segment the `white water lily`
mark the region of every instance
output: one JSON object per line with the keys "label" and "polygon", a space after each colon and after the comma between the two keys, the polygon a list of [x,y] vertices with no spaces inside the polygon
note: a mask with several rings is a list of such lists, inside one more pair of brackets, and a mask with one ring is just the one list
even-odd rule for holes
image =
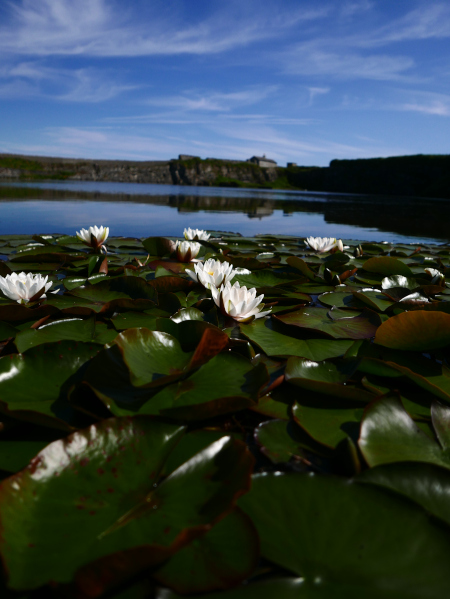
{"label": "white water lily", "polygon": [[177,257],[178,261],[183,262],[189,262],[196,258],[202,246],[198,242],[186,241],[177,241],[175,251],[176,249]]}
{"label": "white water lily", "polygon": [[240,287],[240,283],[236,281],[233,286],[228,282],[219,289],[211,286],[211,290],[214,301],[224,315],[229,316],[240,322],[245,322],[265,316],[270,314],[271,309],[263,312],[264,304],[261,303],[265,295],[256,296],[256,288],[248,289],[244,286]]}
{"label": "white water lily", "polygon": [[3,277],[0,276],[0,289],[5,296],[22,304],[26,304],[38,294],[43,288],[43,293],[37,299],[47,298],[45,294],[52,285],[52,282],[47,282],[48,276],[44,277],[40,274],[35,274],[22,272],[18,274],[14,272]]}
{"label": "white water lily", "polygon": [[208,234],[205,230],[186,228],[184,230],[184,236],[186,240],[202,240],[206,241],[210,238],[210,234]]}
{"label": "white water lily", "polygon": [[88,230],[83,228],[78,232],[77,230],[76,235],[79,240],[96,250],[101,249],[105,249],[103,244],[108,237],[109,233],[109,227],[99,226],[101,227],[94,226],[90,226]]}
{"label": "white water lily", "polygon": [[317,252],[322,253],[330,251],[335,248],[341,251],[343,251],[344,248],[342,240],[337,240],[334,238],[308,237],[305,242],[310,248]]}
{"label": "white water lily", "polygon": [[424,268],[425,272],[431,277],[431,284],[434,285],[439,285],[443,286],[444,284],[445,279],[445,275],[438,270],[433,268]]}
{"label": "white water lily", "polygon": [[205,288],[210,289],[214,287],[218,288],[222,285],[224,285],[236,275],[232,265],[227,262],[220,262],[219,260],[209,259],[203,263],[199,262],[194,265],[194,271],[187,269],[185,271],[193,280],[202,284]]}

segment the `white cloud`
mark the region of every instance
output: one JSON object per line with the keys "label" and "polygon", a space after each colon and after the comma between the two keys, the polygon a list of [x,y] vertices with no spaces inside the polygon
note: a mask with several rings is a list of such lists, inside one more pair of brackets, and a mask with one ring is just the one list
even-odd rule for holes
{"label": "white cloud", "polygon": [[334,29],[327,28],[319,35],[311,36],[292,47],[283,54],[282,58],[286,72],[293,74],[311,76],[327,76],[337,79],[406,80],[418,80],[413,70],[417,65],[411,54],[410,47],[403,51],[393,50],[393,45],[400,42],[417,41],[450,37],[450,4],[441,2],[435,3],[422,3],[402,16],[383,25],[377,25],[382,14],[374,12],[373,24],[361,20],[361,27],[355,28],[354,19],[355,13],[375,9],[377,4],[362,0],[358,2],[349,2],[340,8],[340,16],[352,17],[350,26],[346,26],[346,21],[339,22]]}
{"label": "white cloud", "polygon": [[440,94],[429,92],[403,92],[403,95],[409,95],[409,100],[394,107],[398,110],[418,112],[431,115],[440,116],[450,116],[450,95]]}
{"label": "white cloud", "polygon": [[308,88],[309,96],[309,105],[312,105],[315,97],[321,95],[327,94],[330,92],[330,88],[318,87],[310,87]]}
{"label": "white cloud", "polygon": [[186,92],[180,95],[168,97],[153,97],[147,100],[147,104],[179,109],[183,111],[203,111],[226,112],[239,107],[256,104],[277,90],[276,86],[262,87],[226,93],[214,92],[205,94],[201,94],[190,92]]}
{"label": "white cloud", "polygon": [[403,104],[401,107],[402,110],[420,112],[433,115],[446,116],[450,116],[450,106],[443,102],[439,101],[435,101],[431,104],[426,105],[422,104]]}
{"label": "white cloud", "polygon": [[63,101],[95,103],[110,99],[130,90],[136,89],[140,86],[122,84],[107,71],[90,68],[67,69],[48,67],[37,61],[26,61],[15,64],[4,64],[0,69],[0,97],[6,98],[23,97],[33,97],[50,98]]}
{"label": "white cloud", "polygon": [[354,16],[372,9],[374,5],[373,1],[367,0],[359,0],[355,1],[350,1],[344,2],[340,8],[340,15],[345,18],[353,18]]}
{"label": "white cloud", "polygon": [[405,15],[370,33],[366,36],[361,36],[359,43],[366,46],[385,45],[389,43],[413,40],[421,40],[433,38],[445,38],[450,37],[450,4],[441,2],[424,3],[409,12]]}
{"label": "white cloud", "polygon": [[138,8],[134,11],[121,3],[110,0],[22,0],[17,4],[9,4],[11,16],[0,29],[0,50],[14,54],[51,55],[80,55],[104,57],[217,53],[244,46],[256,41],[280,37],[284,31],[302,22],[313,21],[326,15],[329,8],[284,10],[275,2],[268,1],[263,11],[256,2],[229,2],[201,21],[189,25],[177,23],[173,11],[168,15],[160,1],[146,6],[146,18],[142,19]]}
{"label": "white cloud", "polygon": [[124,134],[111,128],[102,128],[53,127],[45,130],[45,135],[50,141],[38,146],[22,145],[20,151],[42,155],[55,155],[68,157],[83,158],[125,159],[136,160],[160,160],[165,155],[168,159],[176,156],[179,152],[179,142],[167,141],[162,137]]}
{"label": "white cloud", "polygon": [[397,80],[403,77],[403,74],[414,66],[414,60],[406,56],[397,56],[377,54],[364,55],[351,49],[339,47],[324,41],[302,43],[292,50],[289,62],[285,67],[287,72],[291,74],[317,76],[327,76],[337,79],[352,79]]}

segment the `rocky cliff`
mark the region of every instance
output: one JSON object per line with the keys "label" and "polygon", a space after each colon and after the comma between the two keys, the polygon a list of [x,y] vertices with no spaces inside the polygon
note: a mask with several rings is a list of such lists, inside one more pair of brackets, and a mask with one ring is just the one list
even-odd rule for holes
{"label": "rocky cliff", "polygon": [[227,161],[215,159],[200,160],[195,158],[184,161],[180,160],[141,162],[98,160],[100,161],[6,155],[0,155],[0,179],[54,179],[127,182],[165,184],[211,186],[238,186],[244,184],[255,186],[265,186],[277,180],[285,169],[273,168],[261,168],[256,165],[241,161]]}

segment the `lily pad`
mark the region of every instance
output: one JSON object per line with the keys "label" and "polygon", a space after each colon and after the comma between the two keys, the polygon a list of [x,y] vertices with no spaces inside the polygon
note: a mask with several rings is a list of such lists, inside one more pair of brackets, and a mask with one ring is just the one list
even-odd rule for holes
{"label": "lily pad", "polygon": [[95,334],[95,321],[93,318],[84,320],[79,318],[58,320],[50,323],[45,323],[37,329],[27,329],[18,333],[15,339],[15,344],[21,354],[31,348],[45,343],[58,342],[64,340],[71,340],[81,342],[93,342]]}
{"label": "lily pad", "polygon": [[409,267],[400,260],[396,258],[385,256],[381,257],[372,257],[363,264],[363,269],[368,272],[381,274],[385,276],[396,275],[402,275],[406,277],[412,277],[413,274]]}
{"label": "lily pad", "polygon": [[287,363],[285,374],[285,380],[290,383],[302,388],[337,397],[359,401],[368,403],[373,400],[374,395],[365,390],[352,385],[347,385],[346,383],[355,371],[358,365],[355,360],[344,360],[337,362],[318,362],[295,357],[290,357]]}
{"label": "lily pad", "polygon": [[260,390],[267,381],[268,376],[266,368],[261,364],[255,367],[248,360],[236,354],[228,353],[222,353],[213,358],[192,375],[185,379],[167,386],[142,405],[140,413],[159,415],[190,420],[202,419],[228,413],[252,406],[256,401]]}
{"label": "lily pad", "polygon": [[185,593],[202,592],[233,587],[252,573],[259,559],[259,540],[250,518],[236,507],[232,512],[208,531],[205,536],[198,538],[178,552],[153,574],[159,582],[179,592]]}
{"label": "lily pad", "polygon": [[250,324],[240,324],[241,333],[261,348],[268,356],[297,356],[318,361],[343,355],[352,344],[352,340],[338,340],[316,339],[306,340],[288,336],[279,332],[274,329],[270,320],[260,319]]}
{"label": "lily pad", "polygon": [[274,317],[288,325],[312,330],[319,331],[334,339],[361,339],[374,337],[377,329],[381,322],[377,314],[369,310],[354,315],[348,314],[343,318],[333,319],[326,308],[313,307],[315,308],[305,308],[280,316]]}
{"label": "lily pad", "polygon": [[370,483],[389,489],[414,501],[430,513],[450,524],[450,506],[448,500],[450,489],[450,474],[448,470],[432,464],[406,462],[404,463],[393,463],[377,466],[368,470],[358,476],[358,482]]}
{"label": "lily pad", "polygon": [[[157,303],[157,295],[155,289],[141,277],[127,276],[123,277],[111,278],[97,283],[75,288],[70,293],[71,295],[92,301],[105,303],[115,300],[146,300],[155,304]],[[130,308],[134,305],[130,303]]]}
{"label": "lily pad", "polygon": [[135,386],[159,385],[163,382],[159,379],[164,375],[171,377],[179,375],[188,365],[193,353],[184,353],[177,339],[166,333],[155,331],[150,331],[144,328],[127,329],[127,330],[117,336],[114,342],[121,352],[125,363],[129,369],[131,383]]}
{"label": "lily pad", "polygon": [[67,429],[75,416],[73,410],[66,400],[69,387],[73,384],[74,376],[84,364],[96,355],[99,350],[99,346],[94,344],[63,341],[59,343],[45,344],[30,349],[24,354],[16,354],[0,358],[0,403],[6,411],[25,419],[35,420],[37,415],[41,415],[43,420],[47,425],[61,427]]}
{"label": "lily pad", "polygon": [[442,449],[438,442],[422,432],[407,413],[397,397],[388,395],[375,401],[368,407],[362,420],[359,447],[367,462],[371,466],[396,462],[403,462],[410,461],[431,463],[450,469],[450,455]]}
{"label": "lily pad", "polygon": [[[114,419],[77,433],[67,442],[56,442],[47,447],[27,469],[4,482],[0,487],[1,506],[0,515],[3,531],[0,548],[3,558],[7,560],[10,587],[14,589],[31,589],[49,581],[70,582],[78,568],[77,585],[83,592],[107,588],[110,583],[163,560],[192,539],[205,532],[231,508],[239,495],[247,491],[252,460],[244,445],[227,437],[217,442],[178,469],[155,489],[153,485],[166,458],[183,432],[182,428],[138,417],[129,419]],[[120,570],[114,568],[116,552],[120,552]],[[55,503],[47,500],[56,495],[59,500]],[[223,484],[228,478],[233,481],[229,486]],[[16,509],[19,495],[21,509]]]}
{"label": "lily pad", "polygon": [[[295,427],[294,423],[283,420],[271,420],[260,425],[255,431],[255,440],[260,447],[262,452],[274,463],[288,462],[291,457],[295,457],[300,458],[304,457],[304,446],[293,438],[288,432]],[[306,447],[310,450],[310,445]]]}
{"label": "lily pad", "polygon": [[450,582],[450,575],[446,565],[450,555],[450,542],[447,530],[433,520],[418,506],[377,487],[349,482],[342,479],[311,474],[273,474],[254,475],[250,493],[240,499],[239,504],[252,519],[259,533],[263,557],[304,578],[305,582],[328,585],[334,590],[329,596],[348,596],[347,590],[360,591],[360,597],[366,596],[362,589],[377,591],[379,596],[384,596],[386,588],[393,596],[405,597],[438,598],[444,596]]}
{"label": "lily pad", "polygon": [[382,324],[376,332],[375,343],[394,349],[423,351],[427,351],[444,347],[450,344],[450,315],[442,312],[433,312],[421,310],[414,310],[416,311],[404,312],[392,317]]}
{"label": "lily pad", "polygon": [[292,409],[292,413],[295,420],[314,440],[331,448],[335,448],[348,437],[357,440],[359,433],[360,423],[365,409],[356,403],[348,402],[343,403],[329,397],[311,396],[307,396],[299,399],[294,405]]}

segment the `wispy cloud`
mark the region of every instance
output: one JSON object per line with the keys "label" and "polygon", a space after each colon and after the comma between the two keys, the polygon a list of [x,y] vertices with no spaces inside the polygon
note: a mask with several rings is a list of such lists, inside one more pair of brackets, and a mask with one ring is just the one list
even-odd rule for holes
{"label": "wispy cloud", "polygon": [[25,97],[33,97],[50,98],[63,101],[93,103],[108,100],[128,91],[138,88],[140,86],[121,83],[105,70],[90,68],[67,69],[50,67],[44,65],[38,61],[27,61],[9,65],[5,64],[0,68],[0,97],[4,98]]}
{"label": "wispy cloud", "polygon": [[327,94],[330,92],[330,88],[326,87],[310,87],[309,89],[308,87],[309,97],[309,105],[311,106],[313,103],[316,96]]}
{"label": "wispy cloud", "polygon": [[[347,26],[346,20],[340,21],[333,34],[329,32],[309,38],[291,47],[283,56],[286,71],[291,74],[314,76],[322,76],[326,75],[335,79],[358,79],[410,81],[418,78],[414,71],[417,63],[412,56],[410,48],[403,48],[399,51],[398,46],[400,42],[420,41],[450,37],[450,4],[439,2],[434,4],[422,3],[399,18],[394,19],[383,25],[379,25],[376,18],[373,23],[364,21],[355,34],[355,26]],[[349,2],[340,9],[340,15],[354,16],[356,12],[374,10],[376,6],[372,2]]]}
{"label": "wispy cloud", "polygon": [[166,97],[153,97],[147,100],[145,103],[156,106],[162,106],[179,109],[183,111],[187,111],[226,112],[241,107],[255,104],[266,98],[271,94],[276,91],[277,86],[272,86],[268,87],[260,87],[225,93],[214,92],[205,94],[190,92],[185,92],[181,95]]}
{"label": "wispy cloud", "polygon": [[352,18],[356,15],[366,12],[372,9],[374,5],[374,2],[367,0],[350,0],[343,3],[340,7],[340,15],[347,19]]}
{"label": "wispy cloud", "polygon": [[446,117],[450,116],[450,95],[439,94],[428,92],[409,92],[410,99],[408,101],[396,105],[395,109],[402,111],[409,111],[422,113],[426,114]]}
{"label": "wispy cloud", "polygon": [[435,2],[431,3],[423,3],[419,6],[401,17],[392,21],[381,27],[372,31],[369,35],[360,37],[359,44],[368,46],[385,45],[389,43],[416,40],[416,41],[434,38],[446,38],[450,37],[450,5],[446,2]]}
{"label": "wispy cloud", "polygon": [[17,54],[52,55],[81,55],[103,57],[189,54],[210,54],[241,47],[256,41],[279,37],[283,30],[288,30],[301,22],[313,21],[326,15],[329,8],[312,9],[282,10],[273,0],[262,12],[257,3],[252,1],[245,6],[238,2],[227,2],[226,7],[217,8],[213,14],[195,23],[187,25],[176,21],[174,10],[168,16],[162,2],[154,2],[146,8],[146,17],[143,23],[138,10],[124,7],[123,3],[101,0],[22,0],[17,4],[9,3],[10,17],[0,29],[0,50]]}
{"label": "wispy cloud", "polygon": [[324,41],[315,41],[298,45],[290,51],[290,59],[285,68],[288,73],[299,75],[307,75],[316,77],[325,75],[337,79],[362,79],[385,80],[398,80],[403,78],[405,72],[412,68],[415,64],[413,58],[406,56],[394,56],[386,54],[373,54],[365,55],[348,48],[337,47]]}

